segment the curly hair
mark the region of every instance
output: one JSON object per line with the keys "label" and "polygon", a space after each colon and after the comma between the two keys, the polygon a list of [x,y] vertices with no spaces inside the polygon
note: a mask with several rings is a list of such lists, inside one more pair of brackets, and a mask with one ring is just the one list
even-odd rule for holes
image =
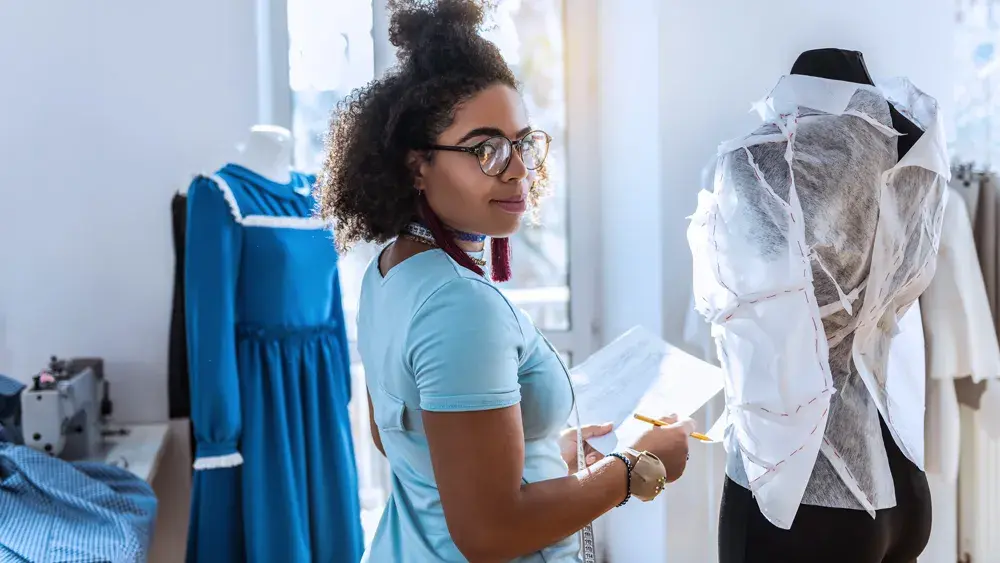
{"label": "curly hair", "polygon": [[[492,2],[468,0],[388,0],[391,17],[389,34],[391,43],[397,47],[398,61],[385,75],[354,91],[336,107],[327,141],[325,163],[319,181],[319,215],[333,226],[338,247],[342,252],[358,241],[385,242],[396,236],[416,217],[420,198],[414,186],[414,174],[406,161],[409,153],[432,144],[440,133],[452,123],[456,106],[488,87],[501,84],[517,89],[517,81],[495,45],[480,36],[485,10],[492,8]],[[528,195],[529,205],[536,207],[547,177],[541,166]]]}

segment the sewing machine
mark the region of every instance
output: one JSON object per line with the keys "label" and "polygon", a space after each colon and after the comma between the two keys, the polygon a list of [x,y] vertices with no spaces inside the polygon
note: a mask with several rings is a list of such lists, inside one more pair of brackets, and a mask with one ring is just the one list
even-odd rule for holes
{"label": "sewing machine", "polygon": [[25,445],[67,460],[91,459],[100,455],[104,439],[102,434],[104,417],[110,414],[111,404],[108,398],[108,385],[103,373],[103,358],[77,358],[69,360],[61,360],[53,356],[47,368],[33,377],[33,384],[21,394],[21,412],[23,435]]}

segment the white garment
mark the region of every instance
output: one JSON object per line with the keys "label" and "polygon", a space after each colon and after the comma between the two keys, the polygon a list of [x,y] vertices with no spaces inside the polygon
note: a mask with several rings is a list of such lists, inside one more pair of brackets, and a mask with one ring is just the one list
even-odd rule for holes
{"label": "white garment", "polygon": [[[769,97],[756,106],[765,122],[754,134],[721,145],[713,193],[702,191],[688,231],[694,266],[694,291],[699,312],[711,322],[726,375],[728,476],[752,490],[763,515],[774,525],[788,530],[801,503],[874,511],[895,505],[894,488],[879,424],[880,414],[901,450],[919,467],[923,464],[924,373],[886,371],[890,341],[900,318],[925,288],[933,274],[949,170],[941,119],[935,101],[903,79],[878,87],[797,75],[782,78]],[[889,102],[926,131],[900,160],[889,109]]]}
{"label": "white garment", "polygon": [[988,436],[994,440],[1000,440],[1000,380],[994,379],[990,379],[987,383],[985,391],[981,399],[979,417],[980,424]]}
{"label": "white garment", "polygon": [[971,376],[975,383],[1000,376],[1000,349],[977,253],[966,201],[954,188],[950,188],[943,222],[935,276],[920,299],[926,336],[928,369],[927,408],[925,423],[926,471],[941,475],[950,481],[957,479],[960,441],[960,412],[954,385],[954,379]]}
{"label": "white garment", "polygon": [[900,318],[898,327],[899,333],[892,339],[888,354],[887,370],[890,378],[896,377],[917,378],[923,377],[927,372],[925,354],[927,343],[923,323],[926,319],[923,302],[921,299],[916,303]]}
{"label": "white garment", "polygon": [[711,333],[711,325],[697,312],[693,295],[692,294],[689,310],[685,312],[683,332],[683,340],[689,351],[701,359],[714,365],[719,365],[715,343]]}
{"label": "white garment", "polygon": [[[719,361],[715,342],[711,332],[711,325],[697,310],[694,292],[691,293],[689,307],[685,312],[682,338],[689,351],[698,357],[714,365],[719,365]],[[712,158],[702,170],[701,179],[702,190],[710,188],[714,182],[717,158]]]}

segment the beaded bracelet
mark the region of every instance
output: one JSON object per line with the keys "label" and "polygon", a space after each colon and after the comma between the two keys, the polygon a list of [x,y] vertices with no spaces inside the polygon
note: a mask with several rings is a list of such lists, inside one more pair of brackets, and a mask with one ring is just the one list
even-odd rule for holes
{"label": "beaded bracelet", "polygon": [[626,482],[626,495],[623,501],[619,503],[616,507],[624,506],[631,498],[631,480],[632,462],[624,455],[615,451],[614,453],[609,454],[609,457],[615,457],[621,460],[625,463],[627,469]]}

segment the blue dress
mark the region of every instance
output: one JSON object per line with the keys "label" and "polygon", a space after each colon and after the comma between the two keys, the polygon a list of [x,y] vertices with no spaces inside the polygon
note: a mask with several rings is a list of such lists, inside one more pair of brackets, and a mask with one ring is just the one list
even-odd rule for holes
{"label": "blue dress", "polygon": [[363,542],[348,406],[350,398],[349,359],[338,272],[338,257],[329,234],[313,216],[312,177],[296,173],[289,184],[274,183],[240,166],[226,165],[214,175],[197,177],[188,190],[188,222],[186,242],[185,303],[196,455],[187,560],[194,563],[263,562],[357,562],[361,557]]}

